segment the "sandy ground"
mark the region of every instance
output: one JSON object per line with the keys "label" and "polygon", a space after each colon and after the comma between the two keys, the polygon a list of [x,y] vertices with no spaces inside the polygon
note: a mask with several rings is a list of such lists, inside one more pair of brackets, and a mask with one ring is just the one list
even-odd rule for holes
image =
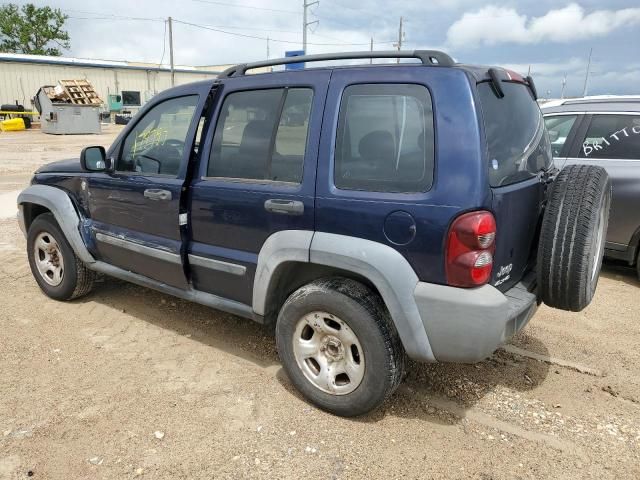
{"label": "sandy ground", "polygon": [[[411,365],[400,389],[382,408],[368,416],[346,421],[310,407],[293,389],[279,365],[271,333],[257,324],[116,280],[104,279],[88,297],[66,304],[47,299],[39,290],[28,269],[23,238],[13,217],[0,219],[0,474],[0,479],[36,478],[59,479],[92,478],[329,478],[469,478],[486,479],[555,478],[640,478],[640,284],[629,269],[607,263],[593,304],[580,314],[541,309],[523,333],[489,359],[477,365]],[[53,137],[36,132],[0,134],[0,195],[3,202],[28,182],[31,171],[42,162],[77,155],[84,144],[108,144],[116,133],[115,129],[101,136]]]}

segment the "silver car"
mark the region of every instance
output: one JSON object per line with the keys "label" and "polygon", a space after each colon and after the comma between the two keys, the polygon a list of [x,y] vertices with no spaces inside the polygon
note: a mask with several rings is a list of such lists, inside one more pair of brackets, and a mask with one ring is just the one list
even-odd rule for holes
{"label": "silver car", "polygon": [[640,277],[639,245],[640,239],[640,96],[598,96],[554,101],[541,105],[549,134],[556,166],[561,169],[565,165],[580,163],[601,166],[605,168],[612,180],[612,201],[606,243],[605,256],[626,261],[631,265],[636,265]]}

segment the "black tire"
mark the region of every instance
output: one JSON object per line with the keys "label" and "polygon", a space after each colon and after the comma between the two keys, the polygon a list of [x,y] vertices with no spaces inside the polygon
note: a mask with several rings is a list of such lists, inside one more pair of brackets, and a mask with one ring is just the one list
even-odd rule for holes
{"label": "black tire", "polygon": [[541,228],[537,262],[537,270],[539,294],[544,303],[555,308],[572,311],[581,311],[590,303],[595,292],[602,263],[611,199],[611,183],[606,171],[600,167],[584,165],[569,165],[560,172],[551,186]]}
{"label": "black tire", "polygon": [[[328,412],[347,417],[362,415],[378,407],[393,393],[400,383],[404,370],[405,354],[395,328],[380,297],[359,282],[345,278],[336,277],[315,281],[302,287],[292,294],[287,300],[280,311],[276,325],[276,341],[280,358],[291,381],[307,400]],[[327,312],[342,320],[356,336],[362,348],[364,374],[361,381],[352,392],[340,395],[325,392],[315,385],[305,375],[296,360],[293,344],[297,324],[304,316],[317,311]]]}
{"label": "black tire", "polygon": [[[58,300],[69,300],[83,296],[91,291],[95,277],[95,272],[87,268],[81,260],[77,258],[55,219],[51,213],[44,213],[35,218],[29,228],[27,238],[27,255],[32,273],[41,290],[49,297]],[[59,247],[59,252],[62,256],[64,267],[61,282],[57,285],[48,284],[38,269],[36,262],[35,241],[43,233],[51,235]]]}
{"label": "black tire", "polygon": [[639,250],[638,255],[636,261],[636,268],[637,272],[638,280],[640,280],[640,252]]}

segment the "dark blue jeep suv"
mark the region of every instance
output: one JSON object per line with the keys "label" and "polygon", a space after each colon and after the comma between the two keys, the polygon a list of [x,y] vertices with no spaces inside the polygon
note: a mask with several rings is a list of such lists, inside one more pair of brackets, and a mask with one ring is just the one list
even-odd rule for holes
{"label": "dark blue jeep suv", "polygon": [[[395,390],[403,375],[405,354],[418,361],[472,362],[481,360],[525,326],[541,301],[559,309],[580,310],[591,302],[599,274],[608,215],[610,187],[605,171],[597,167],[573,166],[559,172],[553,167],[550,145],[532,79],[503,69],[456,64],[448,55],[436,51],[392,52],[316,55],[238,65],[211,80],[171,88],[154,97],[125,128],[108,151],[98,147],[85,147],[79,160],[59,162],[41,167],[18,200],[20,223],[27,238],[29,263],[37,283],[49,297],[65,301],[89,293],[96,273],[102,273],[274,326],[279,355],[292,382],[312,403],[340,415],[359,415],[376,407]],[[289,63],[371,58],[414,58],[414,63],[329,67],[248,75],[250,69]]]}

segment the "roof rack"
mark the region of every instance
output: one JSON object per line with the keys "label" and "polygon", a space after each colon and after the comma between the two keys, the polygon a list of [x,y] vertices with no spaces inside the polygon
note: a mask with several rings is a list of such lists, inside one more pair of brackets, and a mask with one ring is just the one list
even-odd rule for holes
{"label": "roof rack", "polygon": [[227,69],[220,74],[217,78],[226,78],[245,75],[247,70],[264,67],[296,63],[314,62],[336,60],[367,59],[384,58],[413,58],[421,60],[423,65],[434,66],[451,66],[455,64],[454,60],[447,54],[443,52],[435,50],[423,50],[407,51],[390,50],[386,51],[369,51],[347,52],[296,56],[249,63],[236,65]]}
{"label": "roof rack", "polygon": [[572,99],[564,99],[563,105],[587,104],[606,103],[635,103],[640,101],[640,96],[634,95],[621,96],[609,95],[605,95],[601,96],[590,96],[580,98]]}

